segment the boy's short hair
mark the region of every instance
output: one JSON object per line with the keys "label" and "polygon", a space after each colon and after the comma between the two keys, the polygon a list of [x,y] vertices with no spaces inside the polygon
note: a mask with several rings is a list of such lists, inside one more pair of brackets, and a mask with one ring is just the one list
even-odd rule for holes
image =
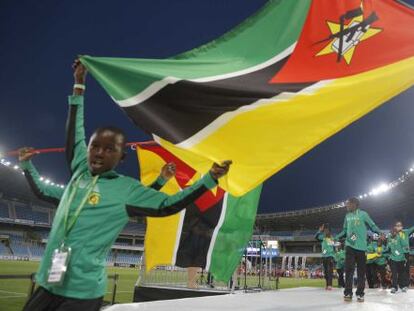
{"label": "boy's short hair", "polygon": [[121,129],[117,127],[111,126],[103,126],[96,129],[93,134],[100,134],[106,131],[109,131],[113,133],[118,136],[121,136],[123,140],[123,145],[125,145],[127,141],[127,138],[125,132]]}
{"label": "boy's short hair", "polygon": [[348,201],[353,204],[358,208],[360,204],[360,203],[359,199],[355,197],[351,197]]}

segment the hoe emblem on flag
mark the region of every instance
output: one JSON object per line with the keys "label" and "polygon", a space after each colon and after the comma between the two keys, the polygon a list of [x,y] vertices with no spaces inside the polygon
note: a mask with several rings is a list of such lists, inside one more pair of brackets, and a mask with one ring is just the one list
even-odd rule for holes
{"label": "hoe emblem on flag", "polygon": [[[357,45],[361,42],[371,37],[376,35],[382,31],[382,29],[371,27],[373,23],[379,19],[376,12],[372,12],[369,16],[365,18],[362,3],[360,7],[349,11],[339,17],[339,21],[338,23],[327,21],[327,25],[331,33],[326,39],[318,42],[319,43],[330,40],[329,44],[322,49],[316,56],[321,56],[333,53],[337,53],[337,62],[341,62],[342,56],[348,65],[350,64]],[[348,19],[350,21],[346,26],[345,23]]]}

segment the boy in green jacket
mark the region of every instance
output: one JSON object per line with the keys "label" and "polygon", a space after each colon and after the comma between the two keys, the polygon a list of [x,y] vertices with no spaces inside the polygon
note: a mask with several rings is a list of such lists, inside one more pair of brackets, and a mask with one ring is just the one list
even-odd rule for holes
{"label": "boy in green jacket", "polygon": [[384,252],[385,248],[384,244],[383,239],[378,239],[377,244],[376,250],[377,256],[375,260],[376,269],[376,273],[380,275],[380,279],[379,281],[381,288],[385,290],[387,288],[386,281],[386,268],[388,257]]}
{"label": "boy in green jacket", "polygon": [[395,225],[396,229],[402,240],[404,248],[404,252],[406,259],[405,271],[405,275],[404,279],[406,282],[404,287],[408,288],[409,287],[410,277],[410,249],[409,240],[410,236],[414,233],[414,227],[413,227],[406,229],[403,228],[403,224],[401,221],[397,221]]}
{"label": "boy in green jacket", "polygon": [[335,253],[336,270],[338,275],[338,287],[340,288],[344,288],[345,286],[344,276],[345,258],[345,252],[341,243],[337,246],[337,250]]}
{"label": "boy in green jacket", "polygon": [[326,290],[332,290],[333,269],[335,252],[334,249],[334,241],[330,229],[323,224],[319,229],[315,236],[316,239],[321,242],[323,267],[324,267],[324,274],[326,282]]}
{"label": "boy in green jacket", "polygon": [[[231,161],[225,161],[222,165],[214,164],[211,170],[194,184],[171,196],[142,185],[138,180],[118,174],[114,169],[125,156],[124,149],[126,138],[122,131],[113,127],[106,127],[98,129],[93,133],[87,146],[85,140],[83,109],[83,95],[85,87],[86,69],[77,59],[73,65],[75,82],[73,96],[69,96],[69,114],[67,126],[66,153],[72,176],[65,190],[42,183],[36,170],[30,161],[34,151],[27,148],[21,149],[19,158],[26,177],[32,189],[40,198],[58,204],[45,252],[35,279],[39,286],[35,293],[26,304],[24,311],[69,310],[99,310],[107,287],[105,260],[111,246],[131,216],[146,216],[161,217],[179,212],[207,191],[217,186],[217,180],[228,172]],[[159,178],[152,188],[160,189],[167,181],[163,178]],[[172,176],[174,172],[173,164],[168,164],[166,176]]]}
{"label": "boy in green jacket", "polygon": [[367,238],[367,226],[374,232],[380,234],[380,230],[365,211],[359,209],[359,201],[356,197],[349,199],[346,203],[347,213],[344,220],[343,231],[334,238],[338,240],[345,237],[345,270],[346,278],[345,282],[344,299],[346,301],[352,301],[353,293],[353,277],[355,269],[355,264],[357,267],[357,289],[356,293],[358,302],[364,302],[365,278],[366,264]]}
{"label": "boy in green jacket", "polygon": [[399,234],[398,229],[394,227],[387,241],[387,246],[386,251],[389,255],[391,272],[392,272],[392,286],[391,293],[395,294],[398,290],[399,286],[402,292],[407,292],[407,288],[406,284],[408,283],[406,279],[405,267],[406,263],[406,257],[404,251],[405,246],[404,241]]}
{"label": "boy in green jacket", "polygon": [[[378,281],[376,270],[376,266],[375,261],[377,257],[377,251],[376,253],[377,246],[377,242],[371,237],[369,237],[368,240],[367,251],[366,272],[366,276],[369,288],[374,288]],[[370,256],[371,254],[376,256]]]}

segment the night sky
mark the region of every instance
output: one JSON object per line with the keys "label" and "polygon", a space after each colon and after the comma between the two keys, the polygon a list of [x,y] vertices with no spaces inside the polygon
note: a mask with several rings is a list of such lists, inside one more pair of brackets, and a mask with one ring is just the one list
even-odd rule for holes
{"label": "night sky", "polygon": [[[67,104],[67,95],[71,93],[73,82],[71,63],[78,54],[119,57],[164,58],[190,49],[212,40],[229,30],[260,8],[266,1],[216,0],[212,1],[198,0],[92,1],[20,0],[0,0],[0,88],[0,151],[12,150],[22,146],[42,148],[63,146]],[[414,164],[414,89],[413,87],[315,148],[266,182],[259,211],[268,212],[298,209],[332,203],[369,191],[378,184],[394,180]],[[123,113],[96,82],[89,75],[87,83],[86,104],[86,128],[88,136],[97,126],[112,124],[121,127],[127,132],[130,141],[143,141],[151,138],[131,124]],[[36,157],[35,162],[42,175],[49,177],[60,183],[66,183],[68,172],[63,154],[47,154]],[[126,175],[137,176],[137,162],[134,154],[130,153],[127,161],[117,169]]]}

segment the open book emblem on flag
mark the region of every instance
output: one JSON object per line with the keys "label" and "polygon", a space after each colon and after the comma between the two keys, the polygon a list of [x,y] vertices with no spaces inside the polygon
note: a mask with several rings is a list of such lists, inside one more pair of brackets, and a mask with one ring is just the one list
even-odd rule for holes
{"label": "open book emblem on flag", "polygon": [[[348,66],[350,64],[356,48],[361,42],[376,35],[382,31],[382,29],[372,27],[372,24],[379,19],[375,11],[366,17],[365,18],[362,4],[361,2],[361,6],[355,9],[347,11],[347,12],[339,17],[339,23],[328,21],[326,22],[331,33],[328,37],[316,43],[326,42],[330,40],[329,44],[316,54],[316,56],[321,56],[333,53],[337,53],[337,62],[340,62],[343,57]],[[347,25],[344,22],[349,21]]]}

